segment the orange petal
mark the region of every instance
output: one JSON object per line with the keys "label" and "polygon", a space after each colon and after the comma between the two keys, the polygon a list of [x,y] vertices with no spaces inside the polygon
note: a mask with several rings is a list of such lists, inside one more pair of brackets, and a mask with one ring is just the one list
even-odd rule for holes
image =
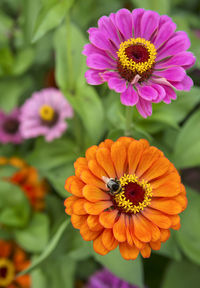
{"label": "orange petal", "polygon": [[103,229],[103,227],[99,222],[99,217],[95,215],[89,215],[87,219],[87,223],[90,229],[90,230],[95,231],[99,231]]}
{"label": "orange petal", "polygon": [[118,245],[118,241],[115,238],[113,234],[113,233],[112,229],[104,229],[103,233],[102,234],[102,240],[103,244],[107,250],[111,251],[112,250],[116,249]]}
{"label": "orange petal", "polygon": [[9,160],[5,157],[0,157],[0,165],[6,165],[7,164]]}
{"label": "orange petal", "polygon": [[164,185],[157,187],[159,188],[153,189],[153,197],[172,197],[177,195],[178,193],[179,195],[180,189],[180,183],[178,182],[169,182]]}
{"label": "orange petal", "polygon": [[79,157],[74,164],[75,172],[76,176],[80,177],[80,176],[82,172],[83,171],[87,169],[88,169],[87,160],[83,157]]}
{"label": "orange petal", "polygon": [[105,183],[96,177],[88,170],[84,170],[81,174],[80,177],[84,183],[85,182],[86,184],[90,184],[104,190],[106,189],[105,187]]}
{"label": "orange petal", "polygon": [[151,201],[150,206],[148,207],[150,207],[163,212],[170,215],[174,215],[180,213],[182,210],[182,208],[180,204],[176,201],[171,198],[166,198],[168,199],[162,198],[153,198]]}
{"label": "orange petal", "polygon": [[103,176],[106,177],[108,176],[104,169],[97,163],[96,159],[92,159],[94,160],[90,160],[88,163],[88,166],[90,170],[97,178],[102,179]]}
{"label": "orange petal", "polygon": [[103,244],[102,239],[102,233],[100,236],[93,241],[93,247],[95,252],[101,255],[105,255],[109,252],[108,248],[107,250]]}
{"label": "orange petal", "polygon": [[93,240],[97,238],[101,232],[97,231],[93,231],[89,229],[89,227],[86,220],[82,225],[80,229],[80,233],[82,237],[85,241],[89,241]]}
{"label": "orange petal", "polygon": [[175,230],[179,230],[181,226],[181,224],[179,223],[176,225],[171,226],[171,228]]}
{"label": "orange petal", "polygon": [[155,161],[161,157],[162,153],[156,147],[152,146],[147,149],[146,149],[142,155],[137,167],[136,171],[136,175],[139,177],[140,177],[152,166]]}
{"label": "orange petal", "polygon": [[103,211],[107,209],[112,206],[112,202],[110,201],[100,201],[98,202],[93,203],[89,202],[86,202],[84,207],[88,214],[94,215],[98,215]]}
{"label": "orange petal", "polygon": [[115,237],[115,239],[119,241],[119,242],[123,242],[126,241],[126,230],[125,219],[125,215],[122,213],[116,223],[114,224],[113,229],[113,233]]}
{"label": "orange petal", "polygon": [[154,250],[160,250],[161,246],[161,241],[154,241],[156,242],[151,241],[150,243],[150,247]]}
{"label": "orange petal", "polygon": [[136,141],[138,141],[130,137],[121,137],[117,139],[117,142],[120,142],[121,144],[127,148],[129,147],[127,146],[129,146],[131,142]]}
{"label": "orange petal", "polygon": [[81,180],[77,178],[78,179],[73,179],[75,180],[71,182],[70,188],[70,192],[74,195],[78,197],[82,197],[83,195],[82,190],[85,185],[85,183],[81,181]]}
{"label": "orange petal", "polygon": [[112,145],[111,150],[111,157],[114,164],[115,168],[118,178],[121,178],[124,174],[124,168],[126,160],[126,151],[125,147],[122,143],[118,142],[116,142]]}
{"label": "orange petal", "polygon": [[182,193],[181,193],[172,199],[174,199],[174,200],[180,204],[182,209],[181,212],[186,209],[188,202],[186,196]]}
{"label": "orange petal", "polygon": [[110,139],[106,139],[105,141],[100,143],[99,148],[108,148],[110,151],[112,144],[113,146],[114,141]]}
{"label": "orange petal", "polygon": [[[166,174],[161,177],[156,179],[152,179],[150,182],[151,185],[153,189],[156,189],[163,185],[167,185],[171,183],[174,185],[175,185],[176,192],[178,187],[178,191],[179,191],[179,187],[181,179],[180,180],[180,176],[175,168],[174,170],[173,170],[173,171]],[[179,186],[177,187],[176,186],[177,184]],[[171,193],[173,193],[172,191]],[[175,191],[174,193],[176,193]]]}
{"label": "orange petal", "polygon": [[170,230],[168,229],[162,229],[160,230],[161,234],[160,241],[163,242],[165,242],[169,239],[170,235]]}
{"label": "orange petal", "polygon": [[141,157],[145,149],[145,146],[143,142],[141,141],[134,141],[129,145],[128,150],[128,158],[129,170],[129,174],[135,174],[135,172]]}
{"label": "orange petal", "polygon": [[98,148],[96,145],[95,145],[91,146],[91,147],[87,149],[86,153],[86,157],[88,161],[94,159],[96,159],[96,152]]}
{"label": "orange petal", "polygon": [[136,247],[140,250],[145,246],[145,243],[140,241],[135,235],[134,230],[134,226],[133,217],[130,217],[129,219],[129,223],[130,231],[133,241]]}
{"label": "orange petal", "polygon": [[134,246],[129,246],[126,242],[124,243],[119,243],[119,246],[120,252],[123,258],[127,260],[135,260],[137,257],[139,253],[139,250]]}
{"label": "orange petal", "polygon": [[0,249],[1,247],[0,252],[0,258],[7,258],[9,257],[11,253],[12,247],[10,242],[5,242],[7,241],[0,240]]}
{"label": "orange petal", "polygon": [[113,228],[114,223],[116,222],[116,218],[118,214],[118,210],[116,209],[114,209],[114,210],[102,212],[99,217],[99,220],[102,225],[106,228]]}
{"label": "orange petal", "polygon": [[170,217],[169,217],[161,212],[150,208],[145,208],[143,212],[142,210],[143,217],[144,216],[160,228],[167,229],[171,226],[171,222]]}
{"label": "orange petal", "polygon": [[71,217],[71,222],[74,228],[79,229],[80,229],[83,223],[87,220],[87,216],[83,215],[78,215],[72,214]]}
{"label": "orange petal", "polygon": [[186,195],[186,190],[184,185],[182,183],[181,186],[181,193],[184,195]]}
{"label": "orange petal", "polygon": [[134,233],[139,240],[143,242],[149,242],[151,239],[151,232],[148,226],[148,224],[145,220],[145,219],[141,214],[139,215],[135,214],[137,215],[132,216],[133,221],[134,225]]}
{"label": "orange petal", "polygon": [[172,226],[176,225],[180,223],[180,216],[178,215],[172,215],[171,214],[170,219],[172,223]]}
{"label": "orange petal", "polygon": [[100,189],[94,186],[90,185],[85,185],[84,189],[83,190],[83,194],[86,199],[92,202],[96,202],[102,200],[110,200],[110,195],[104,192]]}
{"label": "orange petal", "polygon": [[70,190],[70,186],[72,182],[76,179],[79,179],[75,176],[72,176],[68,177],[65,183],[65,189],[70,193],[71,193]]}
{"label": "orange petal", "polygon": [[155,241],[156,241],[160,239],[160,229],[153,223],[146,218],[142,216],[144,220],[149,228],[151,235],[152,239],[150,240]]}
{"label": "orange petal", "polygon": [[114,167],[111,157],[109,149],[105,148],[100,148],[97,150],[96,157],[98,162],[104,169],[107,173],[110,178],[114,178],[116,177],[116,173]]}
{"label": "orange petal", "polygon": [[85,203],[87,203],[87,201],[85,199],[81,198],[77,200],[73,203],[73,214],[82,215],[88,214],[87,213],[84,207]]}
{"label": "orange petal", "polygon": [[31,280],[30,275],[24,275],[22,276],[21,276],[15,279],[17,280],[14,280],[18,283],[16,284],[20,286],[17,287],[26,287],[24,288],[28,287],[31,287]]}
{"label": "orange petal", "polygon": [[153,164],[142,176],[145,180],[150,181],[155,178],[160,177],[168,171],[170,164],[169,160],[168,159],[164,157],[159,157],[158,160],[153,163]]}
{"label": "orange petal", "polygon": [[147,243],[145,246],[140,252],[144,259],[145,258],[149,258],[151,254],[151,249],[149,245]]}
{"label": "orange petal", "polygon": [[134,245],[133,236],[132,238],[131,228],[130,221],[131,217],[127,215],[125,215],[126,231],[126,235],[127,241],[130,246],[133,246]]}
{"label": "orange petal", "polygon": [[64,202],[64,206],[66,207],[65,212],[69,215],[71,215],[73,213],[73,209],[72,208],[74,203],[78,198],[75,196],[71,196],[67,198],[66,198]]}

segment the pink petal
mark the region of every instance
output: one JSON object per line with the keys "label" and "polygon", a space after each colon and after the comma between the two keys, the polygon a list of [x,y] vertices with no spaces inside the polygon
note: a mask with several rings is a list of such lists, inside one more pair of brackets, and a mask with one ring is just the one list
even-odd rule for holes
{"label": "pink petal", "polygon": [[181,66],[186,69],[194,65],[196,59],[193,54],[194,53],[188,52],[182,52],[178,54],[165,61],[157,63],[156,62],[155,69],[161,69],[166,68],[172,66]]}
{"label": "pink petal", "polygon": [[166,94],[165,90],[161,85],[155,84],[151,84],[151,87],[155,89],[156,90],[158,94],[156,99],[153,99],[154,104],[155,103],[159,103],[160,102],[165,98]]}
{"label": "pink petal", "polygon": [[84,47],[83,52],[82,50],[82,54],[86,56],[90,56],[92,54],[100,54],[104,56],[107,56],[107,54],[102,50],[96,47],[92,44],[86,44]]}
{"label": "pink petal", "polygon": [[153,87],[149,86],[145,85],[147,86],[136,85],[139,95],[144,99],[148,101],[152,101],[152,100],[157,98],[158,94],[157,89],[156,91]]}
{"label": "pink petal", "polygon": [[116,65],[116,64],[113,60],[108,57],[98,54],[91,54],[87,59],[87,66],[94,69],[100,70],[111,69],[115,69]]}
{"label": "pink petal", "polygon": [[139,99],[138,93],[135,91],[133,87],[129,84],[128,88],[120,95],[121,103],[127,106],[132,106],[136,105]]}
{"label": "pink petal", "polygon": [[184,78],[186,74],[184,69],[181,67],[172,67],[165,70],[161,71],[154,71],[154,75],[159,76],[165,78],[169,81],[180,81],[184,79],[182,78]]}
{"label": "pink petal", "polygon": [[186,50],[190,47],[190,41],[187,35],[184,31],[181,31],[174,33],[174,35],[170,40],[166,42],[166,44],[162,46],[162,48],[158,50],[156,61],[166,58],[166,57],[175,55]]}
{"label": "pink petal", "polygon": [[166,95],[164,99],[163,98],[163,102],[165,102],[167,104],[171,103],[171,99],[175,100],[177,97],[175,92],[171,87],[167,86],[163,86],[164,90],[165,88]]}
{"label": "pink petal", "polygon": [[125,91],[126,89],[126,83],[125,79],[116,77],[113,77],[108,80],[108,85],[111,90],[115,90],[117,93],[121,93]]}
{"label": "pink petal", "polygon": [[105,50],[103,51],[108,51],[115,57],[117,56],[116,51],[111,44],[106,38],[104,33],[94,30],[96,31],[91,32],[89,36],[89,39],[91,43],[100,49]]}
{"label": "pink petal", "polygon": [[121,41],[117,32],[117,29],[110,18],[106,16],[102,16],[98,21],[98,26],[102,32],[106,35],[106,38],[112,41],[116,47],[118,49],[120,45]]}
{"label": "pink petal", "polygon": [[132,11],[133,25],[134,34],[134,38],[140,37],[141,35],[141,20],[143,15],[145,11],[144,9],[138,8],[140,9],[135,9]]}
{"label": "pink petal", "polygon": [[185,75],[184,79],[180,82],[171,82],[171,83],[177,90],[190,91],[190,90],[193,85],[193,81],[189,76]]}
{"label": "pink petal", "polygon": [[152,103],[148,101],[144,100],[141,97],[136,105],[136,107],[138,111],[142,116],[142,117],[147,118],[147,117],[152,115]]}
{"label": "pink petal", "polygon": [[159,24],[159,18],[160,20],[159,14],[153,11],[147,10],[149,11],[145,11],[142,17],[141,22],[141,33],[140,37],[147,39],[145,40],[150,40],[151,37],[153,33],[157,28]]}
{"label": "pink petal", "polygon": [[95,70],[91,69],[89,70],[87,70],[85,74],[85,78],[86,78],[88,84],[94,85],[98,85],[103,83],[104,82],[102,78],[101,78],[99,74],[99,70]]}
{"label": "pink petal", "polygon": [[154,41],[153,42],[153,43],[157,49],[165,42],[171,37],[176,29],[176,24],[171,21],[169,23],[169,21],[165,23],[158,29],[158,32]]}
{"label": "pink petal", "polygon": [[126,39],[132,38],[133,36],[133,29],[132,16],[130,11],[126,9],[120,9],[116,14],[116,19],[115,17],[116,25],[117,27],[124,37]]}

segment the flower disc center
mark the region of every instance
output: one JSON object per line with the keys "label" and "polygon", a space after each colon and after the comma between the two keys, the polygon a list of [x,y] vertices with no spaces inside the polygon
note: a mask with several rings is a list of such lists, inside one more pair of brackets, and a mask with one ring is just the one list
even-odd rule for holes
{"label": "flower disc center", "polygon": [[124,186],[124,194],[127,200],[131,200],[129,201],[132,202],[133,205],[138,205],[139,203],[144,201],[144,198],[145,192],[142,187],[137,184],[137,183],[130,182]]}
{"label": "flower disc center", "polygon": [[140,44],[135,44],[137,45],[132,45],[128,47],[125,49],[125,53],[131,61],[131,58],[135,63],[144,62],[148,61],[149,57],[149,53],[146,47]]}
{"label": "flower disc center", "polygon": [[9,260],[5,258],[1,258],[0,261],[0,287],[8,287],[8,285],[12,283],[13,280],[15,275],[15,271],[13,263]]}
{"label": "flower disc center", "polygon": [[39,113],[39,114],[43,124],[47,126],[51,127],[55,125],[58,119],[58,114],[51,106],[47,105],[44,105],[40,108]]}
{"label": "flower disc center", "polygon": [[18,131],[19,125],[19,121],[16,119],[12,118],[8,118],[3,124],[3,130],[9,134],[14,134]]}

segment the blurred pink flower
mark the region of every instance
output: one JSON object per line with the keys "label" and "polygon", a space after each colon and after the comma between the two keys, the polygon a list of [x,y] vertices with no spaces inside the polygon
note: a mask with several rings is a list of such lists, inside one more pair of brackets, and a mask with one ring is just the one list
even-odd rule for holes
{"label": "blurred pink flower", "polygon": [[24,138],[33,138],[41,135],[45,136],[45,140],[49,142],[56,138],[60,138],[61,136],[67,128],[67,124],[65,119],[73,117],[73,110],[72,108],[62,93],[58,90],[54,88],[47,88],[33,94],[32,97],[25,102],[21,109],[21,132]]}
{"label": "blurred pink flower", "polygon": [[153,11],[141,9],[136,9],[131,12],[126,9],[121,9],[116,13],[112,13],[108,16],[101,17],[98,22],[98,28],[91,28],[88,30],[90,43],[85,45],[83,54],[87,56],[87,65],[90,69],[85,74],[88,83],[92,85],[98,85],[108,81],[109,88],[121,94],[121,103],[127,106],[132,106],[136,105],[138,111],[144,117],[152,115],[152,103],[158,103],[162,101],[168,104],[177,97],[174,89],[189,91],[193,83],[192,79],[186,75],[185,70],[191,67],[195,62],[195,56],[190,52],[185,52],[190,46],[190,41],[187,35],[184,31],[175,32],[176,26],[172,19],[165,15],[160,16],[159,14]]}
{"label": "blurred pink flower", "polygon": [[0,112],[0,142],[3,143],[11,143],[18,144],[22,142],[22,136],[20,132],[20,109],[15,108],[10,114],[5,114],[1,109]]}

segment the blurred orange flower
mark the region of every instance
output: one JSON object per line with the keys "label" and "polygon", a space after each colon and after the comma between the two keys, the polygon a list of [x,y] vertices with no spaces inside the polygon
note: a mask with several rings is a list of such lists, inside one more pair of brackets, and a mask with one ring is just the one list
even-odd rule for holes
{"label": "blurred orange flower", "polygon": [[66,181],[65,189],[73,195],[65,200],[66,213],[71,216],[71,220],[73,227],[79,229],[84,240],[88,241],[93,240],[93,246],[95,251],[103,256],[112,250],[115,250],[119,244],[120,253],[124,259],[136,259],[139,253],[145,258],[149,257],[151,253],[151,249],[155,250],[159,250],[161,246],[161,242],[165,242],[170,236],[170,228],[177,230],[180,228],[180,218],[178,214],[182,212],[187,206],[187,201],[185,189],[181,182],[180,176],[174,166],[157,147],[149,146],[149,142],[143,139],[138,141],[127,137],[123,137],[114,142],[108,139],[103,142],[98,146],[92,146],[86,152],[86,157],[78,158],[74,165],[75,169],[75,176],[69,177]]}
{"label": "blurred orange flower", "polygon": [[10,165],[17,168],[19,170],[6,180],[8,180],[12,183],[17,185],[21,187],[25,194],[28,198],[34,210],[38,210],[40,211],[44,209],[44,198],[46,194],[48,189],[45,180],[40,180],[37,170],[33,167],[28,165],[21,159],[16,157],[8,158],[0,157],[0,165]]}
{"label": "blurred orange flower", "polygon": [[5,288],[3,287],[10,288],[27,288],[31,287],[31,283],[30,276],[26,275],[19,277],[16,278],[16,275],[23,270],[27,268],[30,264],[30,262],[26,254],[20,247],[13,243],[2,240],[0,240],[0,287]]}

